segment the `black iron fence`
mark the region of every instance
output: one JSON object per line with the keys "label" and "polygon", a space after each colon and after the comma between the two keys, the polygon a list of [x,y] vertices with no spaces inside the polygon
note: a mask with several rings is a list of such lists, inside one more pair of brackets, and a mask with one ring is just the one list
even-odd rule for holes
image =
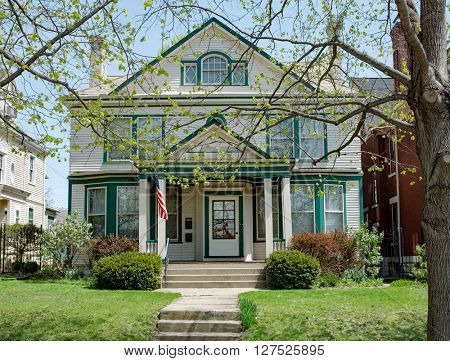
{"label": "black iron fence", "polygon": [[42,249],[39,234],[42,233],[42,226],[32,228],[32,225],[27,229],[25,228],[18,232],[8,232],[7,225],[3,224],[0,224],[0,271],[2,274],[15,272],[23,270],[19,266],[27,262],[36,262],[39,270],[42,265]]}
{"label": "black iron fence", "polygon": [[407,256],[403,255],[402,243],[403,235],[402,229],[400,227],[397,232],[384,231],[384,237],[381,249],[383,259],[380,272],[383,277],[388,278],[406,278],[410,277],[413,266],[417,264],[418,260],[418,256]]}

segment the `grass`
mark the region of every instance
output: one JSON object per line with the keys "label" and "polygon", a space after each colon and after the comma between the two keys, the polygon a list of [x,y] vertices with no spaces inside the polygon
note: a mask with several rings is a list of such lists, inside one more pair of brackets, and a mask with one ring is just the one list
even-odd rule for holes
{"label": "grass", "polygon": [[249,292],[240,295],[240,299],[252,301],[257,304],[256,322],[244,333],[244,340],[424,340],[426,336],[427,288],[409,287],[385,287],[383,288],[357,288],[271,291]]}
{"label": "grass", "polygon": [[240,298],[239,301],[240,312],[240,316],[243,328],[246,330],[250,328],[255,322],[256,320],[256,316],[257,306],[255,302],[251,300],[244,298]]}
{"label": "grass", "polygon": [[177,294],[143,291],[96,290],[88,288],[84,282],[57,281],[53,282],[9,281],[0,281],[0,340],[154,340],[156,336],[156,321],[159,310],[176,298]]}

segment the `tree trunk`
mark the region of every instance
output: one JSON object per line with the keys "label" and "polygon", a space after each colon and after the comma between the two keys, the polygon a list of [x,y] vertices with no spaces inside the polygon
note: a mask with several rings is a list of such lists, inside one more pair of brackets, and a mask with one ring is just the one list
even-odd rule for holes
{"label": "tree trunk", "polygon": [[420,101],[416,109],[417,151],[422,164],[425,189],[425,198],[422,222],[428,260],[428,322],[427,331],[429,340],[450,340],[450,159],[450,127],[449,104],[449,92],[447,87],[445,92],[441,93],[437,103],[431,104],[424,100]]}

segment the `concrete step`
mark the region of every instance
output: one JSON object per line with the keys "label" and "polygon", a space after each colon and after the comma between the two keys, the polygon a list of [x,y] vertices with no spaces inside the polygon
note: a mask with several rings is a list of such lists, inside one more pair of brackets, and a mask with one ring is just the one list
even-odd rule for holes
{"label": "concrete step", "polygon": [[196,332],[162,332],[158,334],[158,339],[162,341],[236,341],[240,339],[241,335],[240,333],[218,333]]}
{"label": "concrete step", "polygon": [[193,282],[202,281],[259,281],[257,280],[265,281],[265,273],[241,274],[230,274],[219,274],[215,275],[207,274],[168,274],[167,281],[189,281]]}
{"label": "concrete step", "polygon": [[187,309],[183,308],[179,310],[175,309],[161,310],[159,316],[159,320],[186,320],[190,321],[199,320],[223,320],[232,321],[230,320],[239,321],[240,319],[240,313],[237,308],[230,310],[214,311],[216,310],[206,310],[197,308]]}
{"label": "concrete step", "polygon": [[258,280],[249,281],[245,280],[237,281],[196,281],[168,281],[163,283],[162,288],[266,288],[266,281]]}
{"label": "concrete step", "polygon": [[242,330],[241,322],[236,320],[159,320],[157,326],[159,332],[184,332],[194,333],[199,332],[222,333],[240,333]]}
{"label": "concrete step", "polygon": [[166,273],[169,275],[220,275],[225,273],[229,275],[234,274],[240,274],[238,275],[247,274],[264,274],[264,268],[255,267],[253,268],[193,268],[171,268],[170,265]]}

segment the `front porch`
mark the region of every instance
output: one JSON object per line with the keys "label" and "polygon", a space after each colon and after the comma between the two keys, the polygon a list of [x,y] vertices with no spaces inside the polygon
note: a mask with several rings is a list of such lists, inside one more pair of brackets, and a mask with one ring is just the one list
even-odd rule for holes
{"label": "front porch", "polygon": [[166,238],[170,239],[167,250],[170,261],[220,262],[250,262],[264,259],[274,250],[288,248],[292,235],[290,185],[290,178],[286,176],[250,177],[241,177],[232,182],[211,181],[184,187],[172,185],[164,178],[159,179],[160,189],[165,196],[169,217],[168,222],[158,216],[153,176],[144,174],[139,179],[139,243],[141,252],[152,252],[165,255]]}

